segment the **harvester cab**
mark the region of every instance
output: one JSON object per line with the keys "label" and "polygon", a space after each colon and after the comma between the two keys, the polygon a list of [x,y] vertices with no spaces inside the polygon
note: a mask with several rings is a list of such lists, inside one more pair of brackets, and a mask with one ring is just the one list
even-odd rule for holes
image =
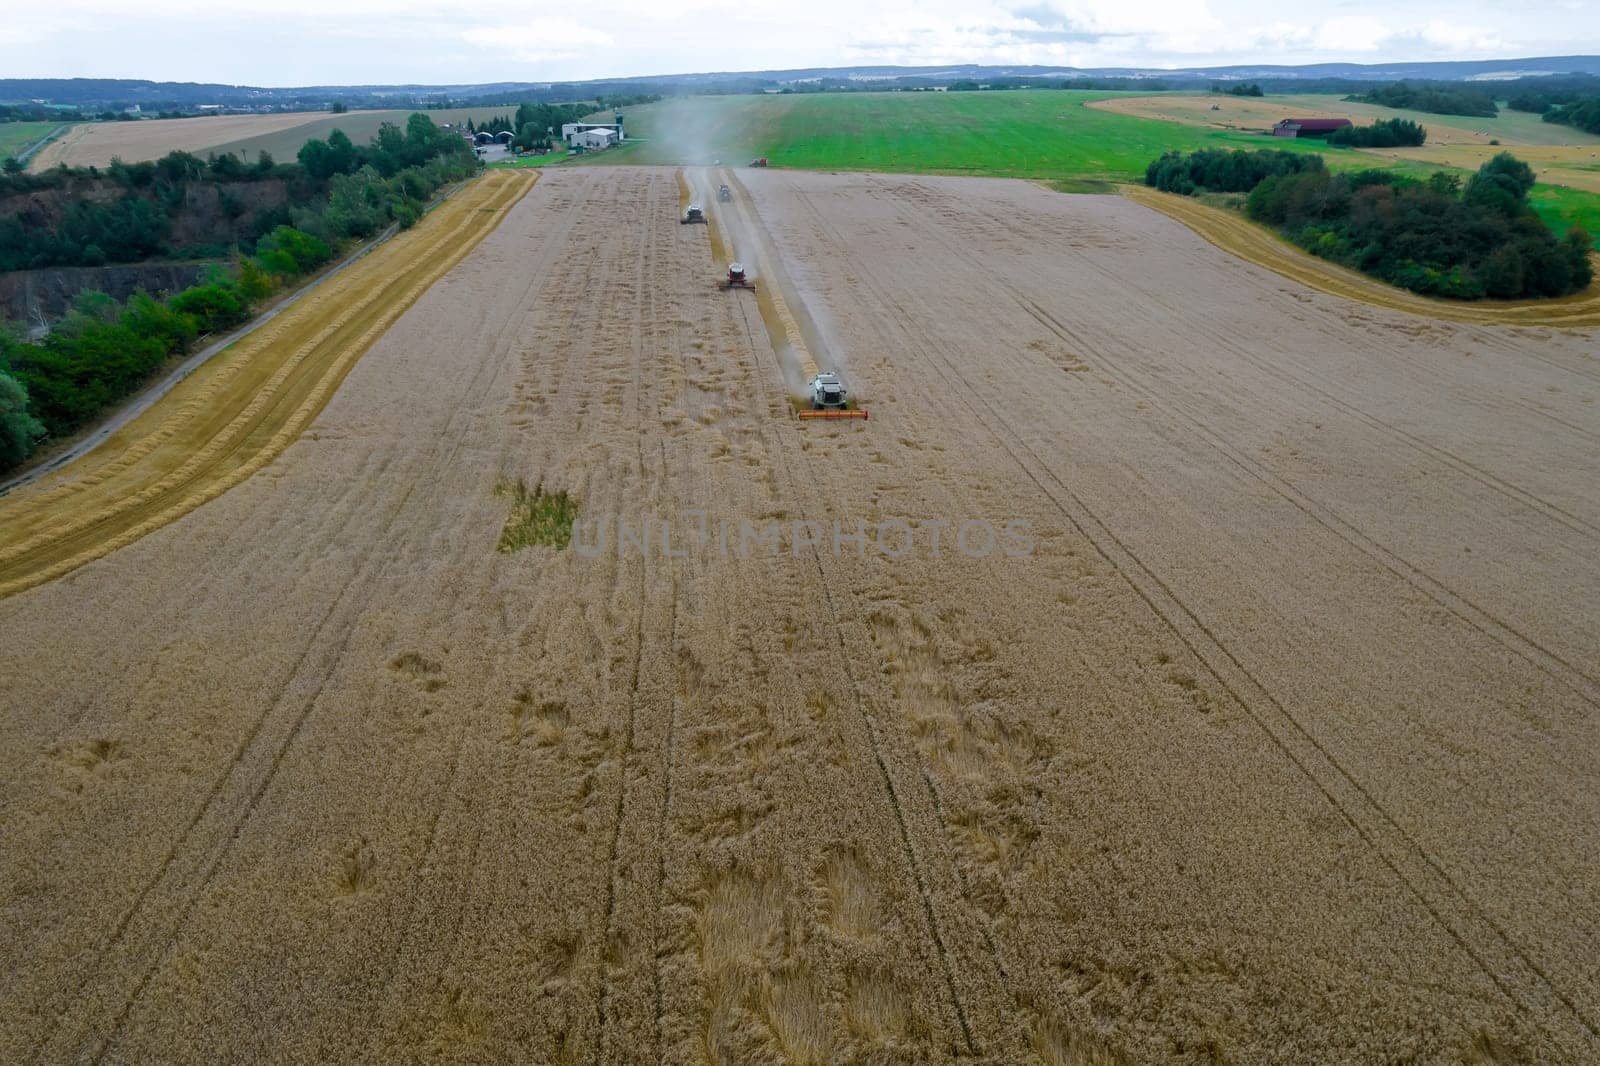
{"label": "harvester cab", "polygon": [[731,189],[727,184],[721,184],[718,190],[718,198],[719,202],[730,202],[732,198]]}
{"label": "harvester cab", "polygon": [[743,264],[739,262],[732,262],[729,266],[726,278],[720,282],[720,288],[725,290],[735,288],[755,290],[756,286],[755,282],[747,277]]}
{"label": "harvester cab", "polygon": [[828,372],[821,372],[812,379],[809,385],[811,405],[813,410],[845,407],[846,390],[836,373]]}
{"label": "harvester cab", "polygon": [[692,203],[688,205],[683,217],[680,219],[681,224],[707,224],[707,219],[701,205],[697,203]]}

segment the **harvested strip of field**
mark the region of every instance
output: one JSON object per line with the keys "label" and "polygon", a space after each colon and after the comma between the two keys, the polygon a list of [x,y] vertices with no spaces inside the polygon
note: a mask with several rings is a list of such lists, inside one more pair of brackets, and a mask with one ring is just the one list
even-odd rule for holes
{"label": "harvested strip of field", "polygon": [[435,281],[464,257],[532,185],[530,177],[495,173],[478,180],[429,214],[416,228],[391,240],[209,363],[89,455],[41,481],[0,498],[0,597],[56,577],[133,541],[223,493],[276,458],[316,416],[366,349]]}
{"label": "harvested strip of field", "polygon": [[[628,1062],[1327,1062],[1585,1061],[1594,1057],[1600,816],[1595,795],[1600,508],[1600,372],[1587,334],[1420,320],[1326,296],[1224,253],[1165,216],[1118,197],[1061,196],[1019,181],[739,172],[740,211],[781,266],[781,297],[875,410],[867,424],[797,422],[758,301],[717,287],[710,226],[682,226],[673,170],[557,167],[375,343],[307,433],[254,478],[124,549],[0,604],[0,1060],[247,1060]],[[896,555],[851,541],[857,525],[916,524],[916,546]],[[1032,550],[990,550],[965,520],[1025,522]],[[740,550],[740,523],[788,530],[778,550]]]}
{"label": "harvested strip of field", "polygon": [[1600,282],[1581,293],[1558,299],[1466,302],[1430,299],[1390,285],[1306,253],[1242,215],[1202,203],[1194,198],[1161,192],[1145,186],[1121,186],[1124,196],[1172,217],[1218,247],[1318,291],[1386,309],[1457,322],[1587,329],[1600,325]]}

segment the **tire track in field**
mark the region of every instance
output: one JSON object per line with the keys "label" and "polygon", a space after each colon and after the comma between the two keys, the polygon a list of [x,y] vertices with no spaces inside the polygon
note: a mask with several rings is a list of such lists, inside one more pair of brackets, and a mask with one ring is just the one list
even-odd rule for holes
{"label": "tire track in field", "polygon": [[[1526,985],[1542,986],[1594,1040],[1600,1037],[1600,1028],[1494,920],[1480,909],[1434,857],[1404,830],[1378,801],[1242,663],[1161,576],[1133,552],[1005,421],[960,368],[960,359],[938,338],[911,325],[923,321],[875,284],[871,270],[860,269],[856,276],[896,313],[895,320],[921,351],[937,353],[952,395],[956,395],[1042,493],[1146,603],[1301,774],[1312,783],[1443,930],[1519,1010],[1527,1010]],[[807,195],[794,189],[795,198],[808,209],[843,257],[847,247]],[[1473,940],[1442,912],[1439,896],[1452,897],[1468,912],[1459,922],[1469,928]],[[1423,870],[1410,874],[1401,868],[1409,851],[1421,855]],[[1271,727],[1265,708],[1287,725],[1290,736]],[[1334,789],[1340,784],[1355,795],[1342,800]],[[1399,845],[1380,842],[1379,835],[1398,837]],[[975,397],[988,417],[974,406]]]}
{"label": "tire track in field", "polygon": [[[944,791],[934,779],[921,754],[914,756],[915,767],[938,825],[948,827],[952,822],[949,813],[949,804]],[[1004,956],[987,921],[980,921],[975,924],[1004,987],[1010,992],[1010,979]],[[966,870],[961,863],[952,863],[950,868],[956,879],[963,902],[969,907],[974,907],[971,884]],[[770,235],[763,232],[762,237],[769,247],[777,248]],[[940,399],[930,396],[930,407],[937,408]],[[837,236],[830,233],[831,243],[838,244]],[[852,602],[859,608],[859,601],[851,595]],[[783,368],[780,362],[776,368],[781,376]],[[745,201],[754,204],[744,192]],[[816,212],[808,200],[806,206]]]}
{"label": "tire track in field", "polygon": [[[844,664],[853,706],[867,738],[869,749],[894,818],[907,866],[914,880],[945,987],[968,1055],[981,1053],[955,980],[947,937],[937,916],[924,867],[925,862],[914,841],[905,808],[905,803],[890,771],[874,716],[868,713],[862,688],[844,633],[839,601],[815,543],[809,545],[807,554],[821,587],[835,647]],[[768,449],[777,459],[788,488],[784,494],[805,522],[813,521],[799,490],[800,481],[791,465],[790,454],[802,450],[780,444]],[[747,304],[741,300],[739,306],[752,352],[770,351],[765,320],[758,314],[759,327],[752,324]],[[775,352],[772,357],[773,379],[780,383],[788,380]],[[768,437],[764,420],[757,423],[762,438]],[[749,195],[740,182],[739,193],[748,203]]]}
{"label": "tire track in field", "polygon": [[[110,1030],[101,1037],[91,1058],[101,1059],[160,963],[171,950],[196,902],[276,775],[285,754],[313,710],[333,669],[342,657],[361,612],[357,608],[343,624],[334,619],[354,588],[368,586],[391,565],[386,559],[374,575],[370,552],[362,568],[354,572],[341,586],[292,669],[237,749],[228,769],[218,778],[151,878],[138,893],[79,984],[73,999],[81,1001],[95,974],[106,968],[108,957],[118,949],[159,885],[163,883],[202,822],[208,819],[223,793],[248,789],[245,805],[230,830],[209,847],[209,857],[199,871],[200,883],[190,891],[176,921],[130,994],[126,995]],[[268,724],[282,705],[285,697],[332,624],[345,630],[336,651],[320,670],[316,688],[289,725],[287,735],[273,743],[274,752],[263,778],[252,788],[242,783],[230,789],[229,782],[248,773],[248,766]],[[411,481],[387,517],[379,540],[385,538],[414,492],[416,481]],[[501,208],[495,224],[520,199],[520,195]],[[62,1032],[59,1028],[46,1036],[42,1051]],[[449,460],[435,452],[434,467]],[[84,1030],[94,1027],[90,1020]]]}
{"label": "tire track in field", "polygon": [[[214,850],[197,886],[188,892],[178,918],[166,940],[126,1000],[112,1028],[91,1057],[98,1062],[104,1057],[162,962],[172,953],[195,905],[206,893],[209,885],[273,783],[288,753],[315,711],[326,686],[348,651],[372,588],[390,572],[398,556],[386,552],[375,573],[370,568],[345,582],[308,649],[314,646],[342,600],[353,592],[363,602],[348,612],[337,647],[318,677],[316,686],[283,739],[275,747],[267,769],[229,833]],[[472,404],[458,404],[451,416],[446,431],[437,440],[450,442],[447,453],[435,446],[427,475],[410,480],[399,502],[391,509],[373,542],[387,543],[397,521],[420,484],[437,484],[440,472],[453,466],[466,437],[459,425],[472,417]],[[474,368],[467,390],[469,396],[482,394],[481,382],[490,362],[481,360]],[[262,720],[270,718],[289,683],[299,674],[295,670]],[[235,767],[243,765],[249,753],[235,759]],[[458,603],[462,594],[458,588],[449,603]],[[501,220],[515,200],[499,213]]]}
{"label": "tire track in field", "polygon": [[[1391,550],[1285,480],[1269,473],[1259,463],[1234,449],[1204,419],[1119,369],[1091,344],[999,276],[992,279],[1026,314],[1077,351],[1094,360],[1101,370],[1157,408],[1177,414],[1210,439],[1212,446],[1248,477],[1258,480],[1311,520],[1471,628],[1529,663],[1595,708],[1600,708],[1600,679],[1530,635],[1432,577],[1418,565]],[[1376,418],[1307,381],[1240,353],[1242,358],[1262,372],[1315,393],[1355,417],[1427,454],[1432,447],[1484,476],[1458,470],[1528,507],[1537,497],[1502,482],[1497,485],[1483,479],[1494,477],[1458,457]],[[941,234],[934,233],[949,256],[982,270],[971,254]],[[1096,264],[1098,270],[1133,292],[1139,285]],[[1227,339],[1212,333],[1212,339],[1226,346]],[[1584,528],[1568,526],[1587,536],[1591,534]],[[1569,513],[1545,504],[1564,515]]]}
{"label": "tire track in field", "polygon": [[[1600,543],[1600,526],[1482,467],[1449,448],[1430,441],[1372,413],[1284,365],[1264,360],[1235,344],[1224,332],[1191,315],[1184,318],[1190,329],[1202,329],[1223,350],[1229,351],[1264,374],[1311,392],[1338,409],[1456,473],[1531,510],[1593,544]],[[1328,326],[1327,314],[1320,311],[1295,316],[1328,337],[1340,340]],[[1138,290],[1139,281],[1097,263],[1098,271],[1129,291]],[[1163,293],[1152,293],[1146,298],[1165,307],[1172,305]],[[1015,289],[997,278],[1019,302],[1023,299]],[[1595,435],[1590,431],[1561,422],[1582,435]],[[1558,421],[1562,421],[1546,412],[1538,412]],[[1480,327],[1480,333],[1489,333],[1488,327]]]}
{"label": "tire track in field", "polygon": [[[540,373],[540,401],[547,393],[561,396],[560,409],[541,418],[555,425],[567,420],[580,427],[590,394],[560,389],[570,376],[582,382],[581,368],[591,363],[601,326],[596,316],[585,312],[589,296],[611,276],[619,256],[584,256],[582,271],[559,269],[557,260],[571,251],[570,237],[584,213],[595,210],[595,172],[589,172],[579,189],[552,195],[569,197],[559,224],[543,243],[544,255],[530,273],[535,280],[501,332],[502,337],[525,325],[524,311],[532,306],[573,309],[560,317],[553,339],[544,349],[568,352],[566,362],[558,369],[553,387]],[[470,882],[485,827],[485,819],[472,819],[467,863],[454,868],[456,891],[449,896],[458,901],[450,931],[432,948],[421,949],[443,961],[426,976],[428,995],[438,994],[450,959],[459,952]],[[425,935],[419,915],[427,904],[412,893],[401,894],[410,904],[401,923],[402,935],[393,942],[386,956],[386,987],[391,989],[402,974],[400,958]],[[408,886],[416,884],[420,872],[429,868],[437,846],[444,805],[433,808],[422,853],[414,864]],[[464,728],[459,734],[442,794],[447,794],[461,778],[469,735]],[[367,1046],[370,1054],[382,1054],[381,1041],[394,1035],[397,1027],[385,1029],[380,1024],[371,1030]],[[397,996],[391,992],[388,1000],[406,1003],[408,1009],[427,998],[419,995]],[[527,408],[519,387],[513,389],[512,414]],[[525,352],[519,359],[524,376],[531,371]],[[605,641],[601,632],[590,633],[597,646]],[[507,774],[519,772],[514,759]],[[552,460],[546,466],[556,469],[561,462]],[[542,281],[536,295],[533,286]]]}
{"label": "tire track in field", "polygon": [[[496,336],[490,350],[503,350],[506,363],[517,361],[509,346],[530,308],[541,303],[563,304],[581,298],[603,266],[597,259],[587,259],[584,273],[553,270],[581,214],[579,202],[574,198],[553,228],[542,235],[541,255],[528,267],[529,281]],[[432,869],[432,859],[438,845],[439,827],[467,759],[466,743],[470,736],[470,725],[463,724],[457,731],[444,780],[438,791],[439,801],[432,809],[417,860],[413,863],[404,886],[394,894],[386,913],[392,915],[403,909],[404,915],[395,927],[401,930],[384,951],[384,988],[392,988],[400,976],[400,960],[424,932],[425,918],[421,913],[426,904],[414,889],[423,870]],[[473,819],[467,863],[450,865],[447,870],[457,888],[470,882],[484,829],[484,819]],[[465,914],[465,893],[458,890],[447,895],[458,903],[455,922],[436,954],[447,959],[453,952]],[[475,404],[459,404],[450,424],[453,430],[456,420],[475,417]],[[375,1026],[368,1037],[367,1050],[374,1053],[373,1043],[393,1034]],[[429,990],[436,993],[443,978],[443,967],[436,967],[429,978]],[[482,372],[494,360],[480,360],[474,371],[474,386]],[[464,591],[456,587],[448,601],[450,608],[460,603]],[[465,433],[453,432],[447,434],[459,441],[465,439]],[[547,290],[553,283],[561,287],[552,295]],[[593,321],[585,317],[584,323],[593,333]],[[475,395],[488,395],[485,389],[473,389]]]}
{"label": "tire track in field", "polygon": [[[1416,564],[1389,549],[1324,504],[1318,502],[1232,446],[1205,421],[1181,403],[1163,399],[1160,393],[1121,371],[1057,319],[1028,298],[1000,283],[1027,314],[1093,362],[1103,371],[1159,409],[1177,415],[1207,438],[1212,448],[1248,477],[1260,482],[1322,528],[1484,636],[1506,648],[1584,700],[1593,708],[1600,708],[1600,680],[1510,623],[1435,579]],[[1300,386],[1320,392],[1313,386],[1299,381]],[[1329,402],[1348,408],[1330,395]]]}
{"label": "tire track in field", "polygon": [[[613,1062],[617,1053],[610,1051],[612,981],[607,970],[613,935],[622,857],[620,845],[627,814],[637,748],[638,716],[642,699],[640,690],[644,655],[644,633],[649,604],[649,557],[640,560],[636,596],[637,608],[632,665],[629,684],[624,740],[619,758],[619,781],[608,848],[606,889],[597,942],[599,985],[595,1008],[596,1032],[594,1062]],[[659,199],[655,176],[651,176],[643,204],[634,206],[647,214],[635,257],[635,286],[630,329],[630,359],[633,399],[633,433],[640,487],[647,499],[656,499],[665,488],[666,470],[657,471],[653,493],[644,442],[647,430],[644,406],[643,360],[646,341],[644,303],[653,289],[652,268],[659,256]],[[676,610],[675,587],[670,608]]]}
{"label": "tire track in field", "polygon": [[[662,1062],[666,1046],[664,1030],[665,1000],[661,964],[669,953],[664,940],[663,900],[666,881],[667,842],[671,834],[671,811],[677,759],[676,745],[683,700],[682,682],[670,685],[668,717],[664,741],[662,796],[652,837],[656,848],[656,875],[651,910],[656,920],[652,949],[653,1034],[655,1059]],[[676,558],[669,556],[670,590],[670,617],[666,649],[675,664],[680,653],[679,630],[680,590],[686,579]],[[684,388],[692,377],[681,335],[681,327],[674,321],[670,353],[683,377]],[[680,214],[690,193],[682,168],[675,172]],[[671,472],[666,433],[659,436],[661,470],[665,480]],[[656,425],[664,425],[663,389],[654,388]],[[652,322],[662,322],[656,303],[657,288],[653,285],[648,290]]]}

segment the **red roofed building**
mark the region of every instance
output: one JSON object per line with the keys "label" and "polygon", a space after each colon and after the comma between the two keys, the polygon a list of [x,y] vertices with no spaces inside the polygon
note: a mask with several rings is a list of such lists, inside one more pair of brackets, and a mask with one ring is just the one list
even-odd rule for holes
{"label": "red roofed building", "polygon": [[1351,120],[1343,118],[1323,119],[1301,119],[1291,118],[1282,120],[1275,125],[1272,132],[1274,136],[1294,138],[1303,136],[1326,137],[1338,129],[1352,125]]}

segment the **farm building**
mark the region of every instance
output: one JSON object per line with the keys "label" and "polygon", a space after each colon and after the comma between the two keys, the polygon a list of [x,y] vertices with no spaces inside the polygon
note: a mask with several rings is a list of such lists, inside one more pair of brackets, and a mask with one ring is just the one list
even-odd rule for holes
{"label": "farm building", "polygon": [[1343,118],[1321,119],[1305,119],[1287,118],[1277,123],[1272,130],[1274,136],[1294,138],[1299,137],[1326,137],[1338,129],[1352,125],[1351,120]]}
{"label": "farm building", "polygon": [[614,123],[564,123],[561,132],[562,139],[571,147],[602,148],[618,143],[626,139],[620,122]]}
{"label": "farm building", "polygon": [[614,128],[590,128],[574,136],[573,145],[593,150],[610,147],[618,143],[619,134]]}

